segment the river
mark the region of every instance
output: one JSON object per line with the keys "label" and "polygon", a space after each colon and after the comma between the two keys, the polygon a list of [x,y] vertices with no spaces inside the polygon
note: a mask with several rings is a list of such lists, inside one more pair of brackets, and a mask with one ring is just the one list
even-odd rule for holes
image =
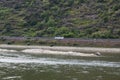
{"label": "river", "polygon": [[120,80],[120,54],[102,54],[102,56],[96,57],[89,57],[71,56],[56,55],[52,55],[44,54],[46,55],[40,54],[30,54],[19,52],[0,52],[0,80]]}

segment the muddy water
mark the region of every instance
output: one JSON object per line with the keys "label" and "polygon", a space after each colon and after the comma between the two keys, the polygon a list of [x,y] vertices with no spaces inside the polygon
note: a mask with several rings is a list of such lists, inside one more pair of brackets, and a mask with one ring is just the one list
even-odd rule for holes
{"label": "muddy water", "polygon": [[102,54],[102,56],[96,57],[88,57],[70,56],[52,55],[36,55],[18,52],[0,52],[0,80],[120,80],[120,54]]}

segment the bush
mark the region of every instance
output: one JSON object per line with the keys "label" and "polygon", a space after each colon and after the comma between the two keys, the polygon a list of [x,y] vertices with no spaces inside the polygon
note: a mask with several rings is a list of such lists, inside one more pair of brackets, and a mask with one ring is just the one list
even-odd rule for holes
{"label": "bush", "polygon": [[1,36],[0,40],[4,42],[5,40],[6,42],[6,39],[2,37]]}
{"label": "bush", "polygon": [[10,45],[14,43],[14,41],[8,41],[6,44]]}
{"label": "bush", "polygon": [[113,10],[116,11],[120,9],[120,4],[118,5],[113,6]]}
{"label": "bush", "polygon": [[91,35],[93,38],[108,38],[112,37],[110,31],[99,31],[94,33]]}
{"label": "bush", "polygon": [[71,32],[67,33],[69,34],[63,34],[63,36],[67,38],[71,38],[75,37],[75,34]]}
{"label": "bush", "polygon": [[97,2],[101,2],[99,3],[105,2],[105,0],[97,0]]}

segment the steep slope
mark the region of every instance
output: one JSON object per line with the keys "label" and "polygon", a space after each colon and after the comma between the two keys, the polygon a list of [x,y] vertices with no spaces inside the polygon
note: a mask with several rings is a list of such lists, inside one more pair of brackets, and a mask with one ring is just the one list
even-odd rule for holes
{"label": "steep slope", "polygon": [[33,36],[46,37],[59,36],[70,37],[89,38],[120,38],[120,0],[0,0],[0,35],[3,36]]}

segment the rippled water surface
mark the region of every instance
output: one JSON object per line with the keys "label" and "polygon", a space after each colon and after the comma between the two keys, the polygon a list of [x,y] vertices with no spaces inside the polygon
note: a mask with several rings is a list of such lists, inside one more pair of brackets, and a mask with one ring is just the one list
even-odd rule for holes
{"label": "rippled water surface", "polygon": [[98,57],[80,57],[76,56],[73,57],[69,56],[51,55],[40,55],[26,54],[18,52],[14,53],[4,52],[0,52],[0,80],[120,80],[120,54],[102,54],[102,56]]}

